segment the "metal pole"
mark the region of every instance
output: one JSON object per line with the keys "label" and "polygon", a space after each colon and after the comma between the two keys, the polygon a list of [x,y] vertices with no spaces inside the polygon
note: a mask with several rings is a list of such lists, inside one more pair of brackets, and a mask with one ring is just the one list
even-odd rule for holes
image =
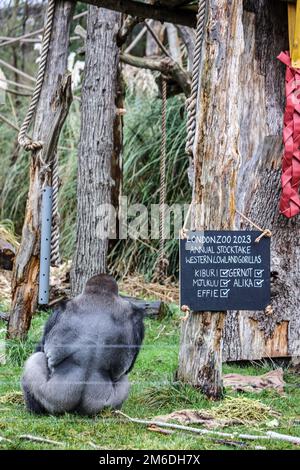
{"label": "metal pole", "polygon": [[53,190],[51,186],[46,186],[42,191],[41,220],[41,233],[40,256],[39,285],[39,304],[44,305],[49,304],[49,283],[50,271],[51,249],[51,237],[52,215],[52,200]]}

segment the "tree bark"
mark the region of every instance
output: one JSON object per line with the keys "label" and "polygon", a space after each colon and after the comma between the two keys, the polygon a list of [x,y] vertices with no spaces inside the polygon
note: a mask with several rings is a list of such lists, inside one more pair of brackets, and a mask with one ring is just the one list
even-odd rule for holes
{"label": "tree bark", "polygon": [[[241,164],[237,181],[237,195],[236,202],[238,209],[259,225],[271,229],[271,299],[272,313],[240,311],[230,313],[226,318],[224,341],[224,360],[255,360],[268,357],[300,356],[299,332],[300,324],[299,312],[300,308],[299,286],[300,222],[299,216],[289,220],[279,213],[280,184],[282,152],[282,133],[285,96],[285,67],[276,58],[281,51],[288,49],[287,5],[283,2],[269,2],[265,0],[246,0],[244,4],[242,23],[244,48],[240,58],[239,83],[236,92],[240,112],[238,116],[240,131],[239,146],[241,157]],[[251,228],[241,219],[236,221],[236,227]]]}
{"label": "tree bark", "polygon": [[[253,360],[268,357],[300,356],[299,327],[300,298],[298,285],[300,245],[299,216],[290,220],[279,214],[280,181],[282,153],[282,131],[284,106],[285,68],[276,58],[281,51],[288,49],[288,31],[286,6],[284,2],[269,2],[265,0],[236,0],[229,3],[218,0],[210,0],[209,6],[208,30],[204,49],[205,53],[202,66],[197,131],[198,148],[195,159],[195,191],[202,208],[198,217],[198,226],[206,228],[254,229],[234,212],[236,208],[260,226],[271,230],[271,312],[227,312],[223,337],[223,360]],[[197,364],[201,359],[197,354],[198,347],[203,355],[201,334],[205,318],[200,314],[192,315],[183,329],[179,372],[182,378],[197,384],[198,371]],[[193,358],[193,362],[188,358],[190,353]]]}
{"label": "tree bark", "polygon": [[[197,102],[197,111],[196,134],[194,148],[194,195],[197,206],[193,212],[194,226],[201,230],[216,229],[233,229],[235,216],[235,191],[237,174],[240,163],[240,157],[238,145],[239,131],[237,120],[239,109],[237,105],[236,90],[239,80],[240,63],[239,58],[243,49],[242,34],[242,1],[210,0],[208,4],[208,21],[204,41],[202,66],[200,72],[200,89]],[[225,312],[191,313],[188,318],[182,325],[178,375],[179,379],[194,385],[209,397],[215,399],[222,396],[222,335],[225,318]]]}
{"label": "tree bark", "polygon": [[[49,182],[48,172],[41,172],[40,154],[33,154],[31,158],[30,173],[30,184],[27,202],[25,218],[22,233],[22,239],[17,254],[14,269],[12,285],[12,304],[8,328],[8,338],[25,338],[30,326],[32,315],[36,308],[37,304],[39,261],[40,241],[40,200],[42,185]],[[67,63],[70,24],[73,14],[74,3],[59,0],[56,6],[51,43],[45,77],[38,107],[36,112],[33,133],[34,140],[40,140],[48,143],[51,128],[57,116],[57,109],[53,105],[61,78],[66,71]],[[44,149],[40,151],[42,157]]]}
{"label": "tree bark", "polygon": [[116,116],[116,108],[118,76],[119,53],[117,43],[117,36],[121,23],[121,14],[111,11],[90,6],[88,11],[85,73],[82,91],[82,105],[81,128],[78,160],[77,207],[77,232],[76,251],[74,256],[71,276],[72,286],[72,294],[75,295],[80,292],[88,278],[95,274],[106,271],[106,261],[108,245],[107,233],[109,228],[109,209],[103,205],[111,204],[112,176],[112,156],[116,150],[114,142],[114,123]]}

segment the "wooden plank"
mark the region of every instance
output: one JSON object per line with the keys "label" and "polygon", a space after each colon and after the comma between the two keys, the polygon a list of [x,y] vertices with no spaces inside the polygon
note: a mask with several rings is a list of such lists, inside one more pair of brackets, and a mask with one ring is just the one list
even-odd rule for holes
{"label": "wooden plank", "polygon": [[184,8],[170,8],[157,4],[153,5],[133,0],[80,0],[84,3],[93,5],[115,11],[117,11],[134,16],[137,16],[145,19],[148,18],[157,20],[163,22],[168,22],[185,26],[196,27],[196,11],[190,7]]}
{"label": "wooden plank", "polygon": [[288,20],[289,40],[289,50],[292,51],[295,31],[296,11],[296,5],[294,4],[288,3]]}
{"label": "wooden plank", "polygon": [[294,30],[294,34],[293,45],[291,51],[292,62],[292,66],[296,68],[300,68],[300,0],[297,0],[295,11]]}

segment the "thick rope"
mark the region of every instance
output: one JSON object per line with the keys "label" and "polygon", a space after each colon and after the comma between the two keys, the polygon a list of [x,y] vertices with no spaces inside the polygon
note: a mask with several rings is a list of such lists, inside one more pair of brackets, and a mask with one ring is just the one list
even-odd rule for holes
{"label": "thick rope", "polygon": [[196,123],[196,110],[197,98],[199,86],[199,78],[201,61],[202,51],[202,47],[204,35],[204,31],[206,15],[206,6],[207,0],[199,0],[198,7],[196,34],[195,46],[193,62],[192,77],[191,92],[190,96],[187,101],[187,135],[186,150],[187,154],[192,155],[193,153],[193,146],[195,137]]}
{"label": "thick rope", "polygon": [[[51,38],[54,17],[55,9],[55,0],[49,0],[48,4],[47,15],[44,31],[38,72],[32,98],[24,120],[19,132],[18,139],[19,144],[27,151],[39,151],[43,146],[43,142],[39,141],[33,141],[27,134],[38,104],[44,80]],[[52,209],[52,222],[51,245],[51,266],[57,266],[61,263],[59,249],[59,223],[58,200],[59,179],[58,174],[58,156],[55,152],[54,161],[50,164],[42,161],[41,154],[39,157],[42,165],[41,170],[41,175],[46,171],[52,173],[53,202]]]}
{"label": "thick rope", "polygon": [[59,178],[58,169],[58,155],[56,151],[55,154],[53,163],[52,180],[52,186],[53,190],[52,197],[52,221],[51,244],[51,266],[59,266],[61,263],[59,244],[60,242],[60,236],[59,227],[60,219],[58,207]]}
{"label": "thick rope", "polygon": [[160,189],[159,212],[159,249],[158,260],[155,271],[154,278],[159,282],[163,282],[167,275],[168,260],[165,255],[165,244],[164,240],[165,236],[165,212],[166,190],[166,137],[167,139],[166,130],[166,117],[167,95],[167,84],[166,80],[162,77],[162,125],[161,130],[162,134],[161,139],[160,166]]}
{"label": "thick rope", "polygon": [[34,90],[29,107],[18,136],[18,143],[27,151],[36,151],[42,148],[43,144],[41,141],[34,141],[30,138],[27,135],[28,130],[32,119],[36,110],[37,105],[39,101],[41,91],[44,79],[51,37],[55,8],[55,0],[49,0],[47,14],[47,18],[45,26],[41,53],[38,73]]}

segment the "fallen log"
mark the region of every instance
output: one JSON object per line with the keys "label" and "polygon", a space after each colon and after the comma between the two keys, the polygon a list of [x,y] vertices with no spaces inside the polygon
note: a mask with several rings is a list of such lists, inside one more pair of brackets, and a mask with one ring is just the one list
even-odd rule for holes
{"label": "fallen log", "polygon": [[132,297],[128,296],[121,296],[123,299],[128,301],[144,311],[144,316],[147,317],[158,317],[160,313],[161,309],[162,303],[160,300],[154,301],[146,300]]}

